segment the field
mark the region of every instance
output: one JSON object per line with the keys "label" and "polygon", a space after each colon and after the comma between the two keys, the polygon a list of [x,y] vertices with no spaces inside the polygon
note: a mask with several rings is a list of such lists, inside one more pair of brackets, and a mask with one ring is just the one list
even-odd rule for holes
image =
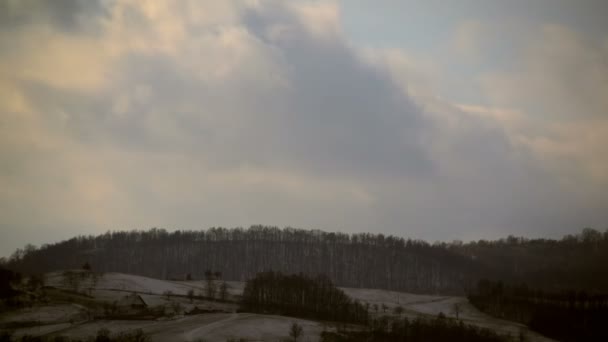
{"label": "field", "polygon": [[[52,336],[61,335],[83,338],[94,335],[104,327],[114,333],[125,332],[141,329],[151,336],[152,341],[195,341],[202,338],[206,341],[225,341],[232,338],[243,338],[249,340],[286,340],[291,322],[298,322],[304,329],[303,341],[316,341],[324,329],[333,329],[331,324],[280,316],[245,313],[237,313],[238,306],[233,302],[242,294],[244,286],[243,282],[228,282],[229,302],[206,300],[200,296],[205,288],[205,281],[167,281],[132,275],[116,273],[107,273],[95,278],[82,278],[77,285],[67,282],[64,273],[50,273],[45,276],[46,297],[39,305],[0,315],[0,325],[14,329],[16,335],[41,335]],[[421,295],[374,289],[343,288],[346,294],[370,306],[370,312],[375,315],[397,315],[394,308],[401,307],[403,312],[397,314],[411,318],[420,317],[435,317],[440,314],[460,319],[465,323],[491,329],[502,334],[509,334],[515,338],[522,331],[528,341],[552,341],[529,330],[521,324],[493,318],[478,311],[464,297]],[[122,310],[120,303],[136,293],[146,305],[145,314],[131,314]],[[195,293],[196,298],[187,298],[190,290]],[[108,310],[114,310],[111,319],[107,319]]]}

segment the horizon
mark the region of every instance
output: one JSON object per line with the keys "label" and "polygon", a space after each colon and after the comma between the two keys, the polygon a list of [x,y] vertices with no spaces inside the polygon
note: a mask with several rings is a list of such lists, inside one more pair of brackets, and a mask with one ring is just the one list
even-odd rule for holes
{"label": "horizon", "polygon": [[0,260],[9,261],[14,253],[18,250],[24,251],[30,248],[40,249],[48,246],[57,245],[72,239],[79,238],[97,238],[107,234],[122,233],[148,233],[154,230],[164,231],[169,234],[180,232],[184,233],[201,232],[207,232],[214,229],[237,230],[241,230],[245,231],[262,227],[263,228],[277,229],[281,231],[288,230],[292,230],[308,232],[319,232],[325,234],[341,234],[346,235],[350,238],[357,235],[371,234],[373,236],[384,235],[385,239],[390,237],[407,241],[423,242],[431,246],[438,244],[462,244],[477,243],[482,241],[491,242],[496,242],[505,241],[510,238],[522,239],[526,242],[535,240],[558,241],[571,237],[580,239],[584,234],[586,230],[590,229],[601,234],[608,236],[608,229],[604,232],[598,230],[591,227],[585,227],[576,232],[570,233],[557,238],[544,237],[516,236],[512,235],[491,239],[453,240],[449,241],[445,240],[437,240],[431,241],[402,235],[367,232],[349,232],[314,229],[310,229],[294,227],[282,227],[263,225],[258,224],[247,227],[214,227],[195,229],[173,229],[171,230],[160,227],[154,227],[146,229],[112,230],[86,235],[82,234],[55,241],[42,243],[41,245],[35,245],[28,243],[26,245],[18,247],[10,254],[4,256],[0,255]]}
{"label": "horizon", "polygon": [[361,232],[435,242],[493,240],[508,236],[559,239],[589,226],[602,232],[608,228],[608,81],[608,3],[599,0],[463,1],[456,4],[433,1],[176,1],[141,2],[128,0],[0,1],[0,256],[6,257],[22,246],[59,242],[75,236],[99,235],[111,230],[164,226],[168,230],[195,230],[199,227],[247,227],[257,224],[354,234]]}

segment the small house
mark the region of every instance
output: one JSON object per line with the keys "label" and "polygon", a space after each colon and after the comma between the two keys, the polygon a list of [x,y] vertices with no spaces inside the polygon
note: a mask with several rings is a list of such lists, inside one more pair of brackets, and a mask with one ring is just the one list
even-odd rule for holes
{"label": "small house", "polygon": [[148,306],[144,300],[140,295],[136,293],[132,293],[123,297],[118,301],[117,305],[120,311],[124,312],[133,311],[139,311],[147,308]]}

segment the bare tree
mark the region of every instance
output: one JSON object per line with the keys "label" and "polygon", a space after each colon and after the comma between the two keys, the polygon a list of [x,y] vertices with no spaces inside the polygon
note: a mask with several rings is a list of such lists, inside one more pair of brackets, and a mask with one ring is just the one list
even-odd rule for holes
{"label": "bare tree", "polygon": [[290,327],[289,336],[294,339],[292,340],[295,342],[297,342],[298,338],[302,335],[303,331],[303,327],[296,322],[293,322]]}
{"label": "bare tree", "polygon": [[179,315],[182,311],[182,306],[179,302],[175,301],[170,304],[172,305],[170,305],[173,311],[174,315]]}
{"label": "bare tree", "polygon": [[399,305],[400,306],[395,307],[393,311],[395,315],[401,316],[403,314],[404,310],[404,308],[403,307]]}
{"label": "bare tree", "polygon": [[82,270],[87,271],[89,271],[89,273],[92,269],[88,261],[84,263],[82,267]]}
{"label": "bare tree", "polygon": [[193,289],[189,289],[187,293],[187,297],[189,298],[190,302],[191,303],[192,303],[194,298],[195,294]]}
{"label": "bare tree", "polygon": [[525,342],[526,340],[526,338],[524,330],[520,328],[519,332],[518,341],[521,342]]}
{"label": "bare tree", "polygon": [[228,285],[225,281],[221,283],[219,290],[219,296],[221,301],[226,301],[228,297],[228,290],[229,286]]}
{"label": "bare tree", "polygon": [[33,275],[28,278],[27,285],[28,289],[32,291],[35,291],[42,288],[44,285],[44,275]]}
{"label": "bare tree", "polygon": [[81,278],[79,274],[77,272],[73,271],[66,271],[62,273],[63,279],[63,285],[69,288],[75,292],[78,292],[80,285]]}
{"label": "bare tree", "polygon": [[452,311],[455,315],[457,320],[459,319],[459,315],[462,311],[461,303],[454,303],[452,306]]}
{"label": "bare tree", "polygon": [[205,287],[206,295],[209,299],[214,299],[217,290],[216,285],[214,281],[214,276],[212,272],[210,271],[206,271],[208,272],[205,272],[206,279],[206,283]]}

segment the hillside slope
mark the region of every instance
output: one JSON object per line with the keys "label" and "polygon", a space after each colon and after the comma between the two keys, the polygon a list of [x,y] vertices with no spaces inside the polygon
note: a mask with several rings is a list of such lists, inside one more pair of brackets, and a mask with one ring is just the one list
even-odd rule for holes
{"label": "hillside slope", "polygon": [[[222,341],[235,336],[264,340],[285,338],[291,321],[297,321],[305,327],[306,337],[311,340],[316,340],[323,328],[321,323],[312,321],[279,316],[244,313],[238,313],[223,313],[185,317],[164,322],[152,321],[94,321],[72,326],[58,323],[56,327],[64,335],[75,337],[86,337],[96,333],[98,329],[106,327],[115,332],[122,331],[129,331],[140,328],[151,335],[153,341],[183,340],[188,341],[203,337],[210,341]],[[522,331],[528,341],[547,342],[551,340],[533,332],[523,325],[513,322],[494,318],[482,313],[472,306],[465,297],[423,295],[377,289],[341,288],[348,296],[372,307],[377,306],[377,311],[371,310],[372,315],[396,315],[393,310],[399,306],[405,310],[402,314],[412,319],[419,317],[436,317],[440,312],[455,319],[454,305],[459,305],[459,317],[464,323],[490,329],[501,334],[516,336]],[[185,296],[190,289],[198,291],[205,287],[202,281],[168,281],[121,273],[107,273],[98,276],[95,282],[84,281],[80,284],[81,291],[91,293],[93,297],[102,300],[112,301],[134,292],[139,294],[155,305],[166,305],[162,295],[168,291],[178,296]],[[53,272],[45,276],[47,286],[69,289],[64,278],[64,272]],[[241,296],[245,284],[241,282],[229,282],[232,296]],[[21,315],[40,317],[48,308],[28,309],[27,313]],[[35,329],[22,329],[21,333],[35,333]],[[185,297],[182,305],[187,305]]]}
{"label": "hillside slope", "polygon": [[513,284],[525,283],[531,287],[553,291],[582,290],[593,292],[608,292],[608,234],[589,229],[576,236],[567,236],[560,240],[537,239],[533,240],[511,237],[494,241],[475,241],[468,243],[429,243],[378,234],[348,234],[255,226],[248,229],[227,229],[219,228],[197,231],[177,231],[170,233],[159,228],[146,231],[114,232],[97,236],[79,237],[38,248],[30,246],[14,253],[4,266],[23,273],[44,273],[57,270],[79,268],[88,261],[95,271],[129,273],[161,279],[185,279],[188,274],[195,279],[203,279],[206,271],[220,271],[224,279],[244,281],[263,271],[271,270],[284,273],[325,274],[338,286],[382,289],[429,294],[462,294],[476,286],[479,279],[486,278]]}
{"label": "hillside slope", "polygon": [[30,249],[11,259],[8,266],[13,269],[28,273],[43,273],[57,270],[79,268],[83,263],[89,262],[95,271],[128,273],[163,279],[184,279],[188,273],[195,279],[202,279],[206,270],[220,271],[224,279],[245,281],[261,271],[270,270],[287,273],[326,274],[336,285],[352,287],[381,288],[421,293],[462,293],[479,276],[479,265],[466,256],[459,255],[439,246],[432,246],[425,242],[380,235],[364,234],[353,235],[266,227],[253,227],[249,229],[212,229],[205,231],[168,232],[156,229],[143,232],[115,232],[93,237],[79,237],[37,249]]}

